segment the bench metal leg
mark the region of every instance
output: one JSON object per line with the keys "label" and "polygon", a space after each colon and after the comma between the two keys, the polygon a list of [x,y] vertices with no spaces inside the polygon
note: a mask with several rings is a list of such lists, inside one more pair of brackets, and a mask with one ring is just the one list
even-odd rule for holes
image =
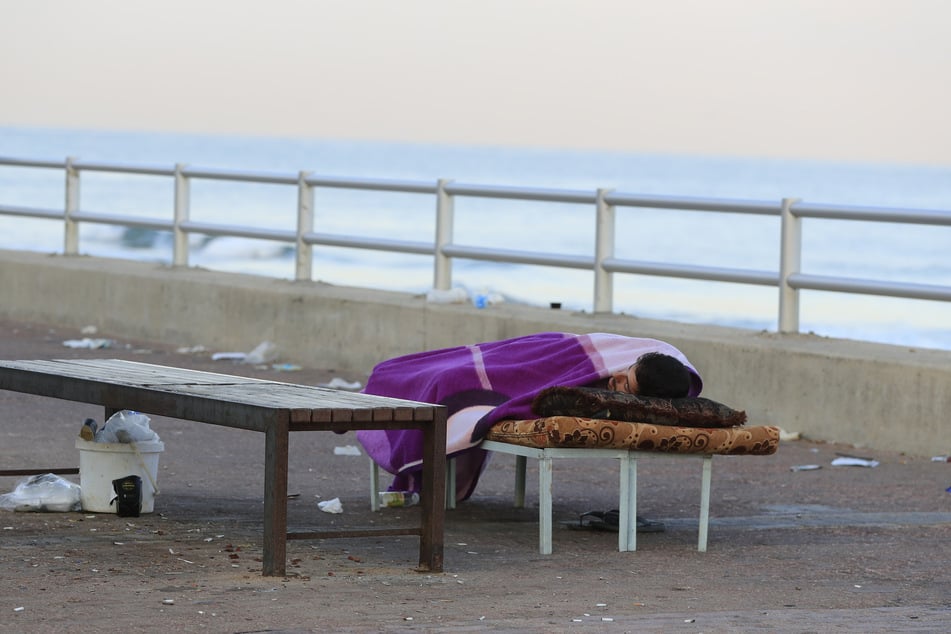
{"label": "bench metal leg", "polygon": [[263,557],[263,576],[284,576],[286,572],[287,509],[288,462],[289,452],[289,423],[285,420],[268,425],[265,432],[265,481],[264,504]]}
{"label": "bench metal leg", "polygon": [[709,519],[709,509],[712,474],[712,454],[708,454],[703,457],[703,463],[701,493],[701,505],[699,523],[698,552],[706,552],[707,548],[708,527]]}
{"label": "bench metal leg", "polygon": [[447,495],[446,480],[446,463],[447,417],[445,408],[439,408],[433,421],[423,431],[423,464],[421,488],[421,517],[419,563],[419,571],[443,572],[444,542],[445,501]]}
{"label": "bench metal leg", "polygon": [[375,512],[379,510],[379,500],[380,482],[379,467],[376,462],[370,459],[370,503],[371,511]]}

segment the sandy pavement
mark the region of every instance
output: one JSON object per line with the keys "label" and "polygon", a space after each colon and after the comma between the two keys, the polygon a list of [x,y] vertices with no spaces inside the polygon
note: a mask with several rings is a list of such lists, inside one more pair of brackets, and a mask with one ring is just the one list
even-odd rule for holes
{"label": "sandy pavement", "polygon": [[[823,632],[951,632],[951,485],[951,463],[932,462],[931,457],[874,452],[878,467],[831,467],[836,453],[864,454],[860,448],[799,440],[784,442],[774,457],[715,457],[709,552],[696,552],[700,461],[648,456],[639,462],[639,507],[644,515],[666,522],[666,532],[639,536],[637,553],[617,553],[616,534],[569,529],[583,511],[617,508],[617,465],[612,461],[555,461],[553,555],[538,555],[536,465],[529,464],[528,508],[513,509],[514,457],[496,456],[472,499],[447,513],[445,573],[416,573],[417,538],[362,538],[288,542],[288,577],[261,577],[263,436],[257,434],[153,416],[152,425],[167,446],[160,461],[155,513],[133,518],[84,513],[0,513],[0,628],[10,632],[389,632],[394,631],[597,632]],[[352,434],[306,433],[294,435],[291,452],[289,513],[291,528],[411,523],[416,509],[368,510],[368,459],[334,454],[334,447],[358,444]],[[114,341],[108,349],[73,349],[62,345],[65,340],[110,336],[0,320],[0,359],[91,357],[122,358],[300,383],[323,383],[335,377],[364,383],[365,376],[339,376],[332,367],[283,370],[210,359],[213,350],[180,353],[175,342]],[[0,391],[0,463],[9,468],[77,466],[74,439],[85,417],[103,418],[98,407]],[[339,497],[345,512],[335,516],[318,510],[317,501]],[[0,477],[0,492],[10,492],[19,479]],[[821,464],[816,471],[790,471],[800,464]]]}

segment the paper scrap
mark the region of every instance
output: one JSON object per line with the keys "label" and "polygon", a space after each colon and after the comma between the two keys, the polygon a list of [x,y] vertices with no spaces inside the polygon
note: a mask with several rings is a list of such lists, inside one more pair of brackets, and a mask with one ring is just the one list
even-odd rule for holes
{"label": "paper scrap", "polygon": [[831,465],[834,466],[850,466],[873,467],[877,467],[880,462],[876,460],[852,457],[841,456],[832,460]]}
{"label": "paper scrap", "polygon": [[342,503],[339,498],[334,498],[334,499],[318,502],[318,508],[322,511],[329,513],[338,514],[343,513]]}
{"label": "paper scrap", "polygon": [[273,362],[277,357],[277,348],[271,341],[263,341],[245,356],[244,362],[251,364],[263,364]]}
{"label": "paper scrap", "polygon": [[98,349],[111,347],[113,342],[108,339],[92,339],[87,337],[82,339],[67,340],[63,342],[64,346],[76,349],[82,348],[89,349]]}
{"label": "paper scrap", "polygon": [[240,352],[221,352],[217,353],[212,353],[212,361],[227,360],[233,360],[244,361],[247,355],[246,353]]}
{"label": "paper scrap", "polygon": [[350,382],[338,377],[334,377],[330,382],[318,384],[319,387],[321,387],[354,391],[358,390],[362,388],[362,384],[358,381]]}
{"label": "paper scrap", "polygon": [[344,446],[336,446],[334,449],[334,455],[354,456],[358,456],[362,455],[360,450],[358,447],[351,445]]}

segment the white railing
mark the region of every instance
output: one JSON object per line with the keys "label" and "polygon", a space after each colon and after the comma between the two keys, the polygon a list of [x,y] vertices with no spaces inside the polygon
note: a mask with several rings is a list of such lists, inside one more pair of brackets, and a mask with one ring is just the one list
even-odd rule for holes
{"label": "white railing", "polygon": [[[572,190],[465,184],[443,179],[433,182],[317,176],[305,171],[283,174],[200,168],[179,164],[173,167],[139,166],[76,160],[50,161],[0,157],[0,166],[57,169],[65,170],[65,209],[50,209],[0,204],[0,214],[64,221],[64,255],[79,255],[79,223],[93,223],[169,231],[173,236],[172,265],[186,267],[189,260],[189,234],[253,238],[294,244],[296,256],[295,280],[312,280],[313,245],[426,255],[433,257],[434,289],[450,290],[453,258],[537,265],[592,271],[594,278],[593,309],[597,312],[613,311],[613,278],[616,273],[636,274],[776,287],[779,291],[777,324],[780,332],[799,331],[799,290],[816,290],[900,298],[951,301],[951,286],[899,282],[809,274],[800,271],[802,218],[815,218],[943,226],[951,227],[951,211],[920,210],[804,203],[795,198],[770,201],[649,195],[617,192],[609,189]],[[618,207],[675,209],[702,212],[780,216],[781,227],[779,271],[714,267],[615,258],[615,214]],[[454,200],[460,197],[489,198],[592,205],[596,211],[595,252],[589,256],[469,246],[455,242],[453,231]],[[436,204],[435,241],[409,241],[313,232],[315,189],[334,188],[434,195]],[[198,222],[189,219],[190,183],[196,179],[284,185],[298,189],[296,229],[270,229]],[[81,211],[79,195],[81,172],[101,172],[161,176],[175,179],[173,219],[147,218]]]}

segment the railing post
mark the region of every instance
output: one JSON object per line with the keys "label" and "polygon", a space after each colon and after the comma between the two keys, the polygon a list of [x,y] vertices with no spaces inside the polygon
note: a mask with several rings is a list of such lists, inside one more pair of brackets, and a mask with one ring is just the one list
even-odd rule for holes
{"label": "railing post", "polygon": [[189,260],[189,243],[188,234],[181,228],[181,224],[189,220],[190,212],[190,181],[183,171],[185,166],[179,162],[175,167],[174,184],[173,256],[173,266],[180,267],[187,267]]}
{"label": "railing post", "polygon": [[614,206],[607,203],[604,197],[612,190],[598,188],[596,198],[596,225],[594,275],[594,312],[613,312],[613,273],[606,271],[602,266],[603,261],[614,256],[615,242],[615,223],[616,211]]}
{"label": "railing post", "polygon": [[792,206],[801,199],[795,198],[784,198],[782,202],[781,219],[781,244],[779,282],[779,300],[778,331],[784,333],[799,332],[799,292],[788,284],[789,276],[800,271],[801,263],[801,219],[794,214]]}
{"label": "railing post", "polygon": [[313,261],[312,245],[304,241],[304,235],[313,231],[314,201],[314,187],[307,183],[306,179],[310,175],[310,171],[300,171],[298,182],[298,196],[297,225],[295,251],[295,281],[311,281]]}
{"label": "railing post", "polygon": [[78,223],[72,219],[72,213],[79,210],[80,183],[79,172],[73,165],[76,157],[67,157],[65,168],[65,218],[64,255],[77,255],[79,248],[79,228]]}
{"label": "railing post", "polygon": [[452,259],[442,254],[442,250],[445,245],[451,244],[453,238],[454,200],[452,196],[446,192],[445,186],[452,180],[444,179],[438,179],[437,186],[436,225],[434,263],[434,281],[433,288],[437,290],[450,290],[452,281]]}

